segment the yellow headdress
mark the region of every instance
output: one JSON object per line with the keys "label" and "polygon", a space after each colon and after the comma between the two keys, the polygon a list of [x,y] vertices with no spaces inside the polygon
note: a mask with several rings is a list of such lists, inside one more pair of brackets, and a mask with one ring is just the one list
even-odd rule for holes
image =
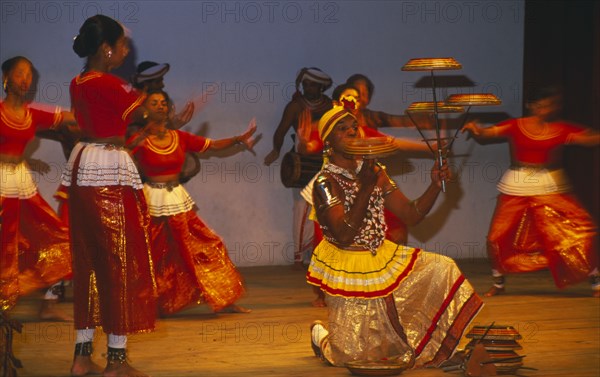
{"label": "yellow headdress", "polygon": [[350,116],[356,120],[355,116],[343,107],[341,106],[335,106],[321,117],[318,127],[319,135],[322,141],[324,142],[335,126],[340,120],[346,116]]}

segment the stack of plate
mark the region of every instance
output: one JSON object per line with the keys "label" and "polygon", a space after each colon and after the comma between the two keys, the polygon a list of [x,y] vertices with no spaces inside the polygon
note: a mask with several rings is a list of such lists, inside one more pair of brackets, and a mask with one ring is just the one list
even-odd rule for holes
{"label": "stack of plate", "polygon": [[499,340],[485,339],[483,340],[473,339],[466,345],[465,349],[473,349],[476,344],[480,343],[489,351],[499,351],[514,350],[518,350],[522,349],[521,345],[515,340]]}
{"label": "stack of plate", "polygon": [[514,374],[517,370],[523,366],[523,356],[518,355],[515,351],[522,349],[521,345],[517,341],[523,338],[514,327],[498,325],[496,326],[474,326],[472,330],[465,336],[472,339],[465,348],[472,350],[478,344],[482,344],[490,356],[498,374]]}
{"label": "stack of plate", "polygon": [[391,137],[371,137],[369,138],[362,138],[352,139],[347,141],[344,150],[346,154],[360,156],[366,159],[374,159],[384,157],[395,153],[398,149]]}

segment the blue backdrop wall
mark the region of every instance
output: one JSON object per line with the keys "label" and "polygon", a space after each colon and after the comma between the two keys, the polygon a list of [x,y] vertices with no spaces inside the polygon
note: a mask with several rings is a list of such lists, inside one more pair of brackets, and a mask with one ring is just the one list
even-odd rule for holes
{"label": "blue backdrop wall", "polygon": [[[120,20],[131,32],[134,47],[127,62],[117,73],[128,78],[137,63],[144,60],[171,63],[171,69],[165,78],[166,88],[179,106],[205,93],[209,100],[185,128],[213,138],[227,137],[242,132],[252,117],[256,117],[261,140],[255,148],[255,154],[245,151],[204,157],[200,174],[186,185],[198,206],[200,215],[225,241],[233,261],[240,266],[292,263],[291,191],[282,186],[279,179],[279,165],[264,166],[262,161],[271,148],[271,137],[293,92],[295,76],[301,67],[316,66],[330,74],[336,84],[343,83],[350,74],[363,73],[370,77],[376,87],[370,108],[400,115],[414,101],[431,100],[431,90],[423,86],[427,72],[403,72],[400,67],[410,59],[420,57],[453,57],[463,65],[463,70],[440,72],[438,95],[473,92],[492,92],[503,100],[501,107],[474,109],[475,115],[491,121],[521,115],[524,7],[523,1],[121,1],[0,1],[0,57],[2,61],[16,55],[25,55],[33,61],[40,75],[35,101],[69,108],[68,84],[84,65],[72,50],[72,40],[86,17],[101,13]],[[509,164],[506,144],[480,146],[462,137],[455,144],[455,155],[451,161],[455,176],[427,219],[411,231],[410,244],[457,258],[485,257],[485,238],[497,195],[495,183]],[[428,184],[432,159],[404,153],[385,161],[407,197],[418,197]],[[57,143],[45,140],[36,142],[30,149],[31,156],[50,163],[51,172],[35,176],[43,196],[55,206],[52,195],[58,184],[65,160]],[[418,132],[413,129],[393,129],[390,134],[418,139]],[[289,136],[283,150],[291,148]]]}

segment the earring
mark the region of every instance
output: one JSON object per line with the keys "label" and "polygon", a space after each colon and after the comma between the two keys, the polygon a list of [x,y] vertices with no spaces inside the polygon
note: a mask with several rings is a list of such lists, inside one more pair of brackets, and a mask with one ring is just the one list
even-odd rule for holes
{"label": "earring", "polygon": [[3,82],[3,90],[6,91],[7,87],[7,80],[6,78]]}
{"label": "earring", "polygon": [[333,152],[331,147],[328,143],[326,144],[325,145],[322,153],[324,158],[327,157],[331,156]]}
{"label": "earring", "polygon": [[110,59],[112,56],[112,50],[109,50],[107,53],[107,57]]}

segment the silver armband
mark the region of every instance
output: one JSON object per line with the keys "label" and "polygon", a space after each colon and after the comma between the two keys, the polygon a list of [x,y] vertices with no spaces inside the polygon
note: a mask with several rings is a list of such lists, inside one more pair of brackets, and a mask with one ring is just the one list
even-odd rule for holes
{"label": "silver armband", "polygon": [[319,202],[321,203],[317,209],[317,211],[321,211],[342,203],[339,198],[333,194],[332,190],[331,183],[325,176],[319,175],[314,183],[313,198],[319,198]]}

